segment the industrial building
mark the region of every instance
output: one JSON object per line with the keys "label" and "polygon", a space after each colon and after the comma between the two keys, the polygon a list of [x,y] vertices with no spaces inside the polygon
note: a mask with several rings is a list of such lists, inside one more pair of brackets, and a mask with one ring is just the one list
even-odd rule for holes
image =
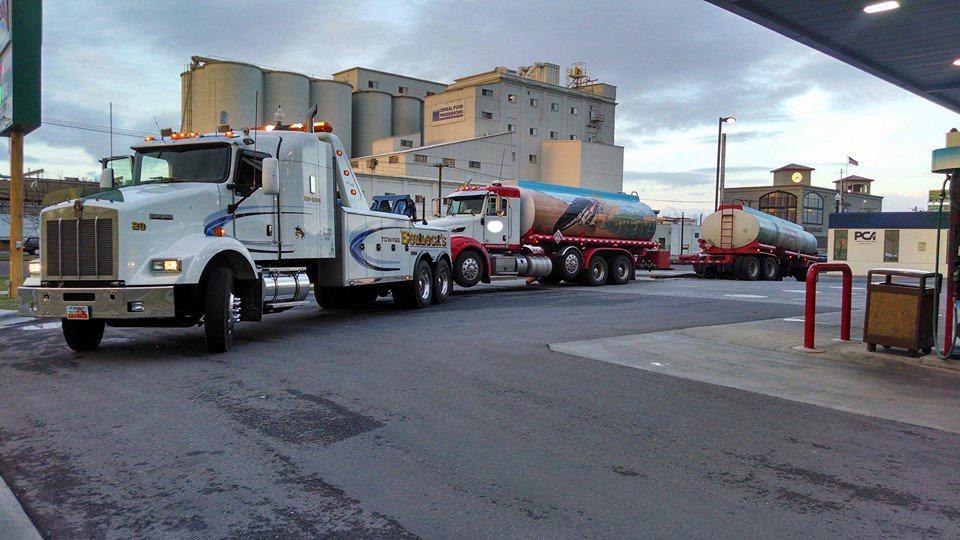
{"label": "industrial building", "polygon": [[[733,187],[724,189],[722,203],[727,204],[743,204],[798,224],[815,237],[820,251],[827,251],[829,223],[831,212],[880,212],[882,208],[882,196],[870,194],[870,187],[874,180],[857,176],[848,176],[834,182],[836,187],[828,188],[811,185],[814,168],[792,163],[771,171],[774,184],[763,186]],[[841,203],[836,199],[840,194]]]}
{"label": "industrial building", "polygon": [[[904,268],[935,271],[936,237],[939,215],[935,212],[849,212],[831,214],[829,241],[827,253],[829,262],[843,262],[849,265],[855,275],[865,275],[872,268]],[[945,212],[939,227],[944,231],[941,236],[939,273],[947,275],[947,231],[949,227],[949,212]]]}
{"label": "industrial building", "polygon": [[581,63],[568,68],[566,86],[560,84],[560,66],[549,63],[538,63],[513,70],[501,66],[483,73],[455,79],[451,85],[360,67],[347,69],[322,78],[238,62],[195,56],[182,76],[182,131],[208,132],[226,128],[269,123],[280,110],[289,123],[301,121],[315,103],[318,107],[317,119],[330,122],[354,161],[362,186],[377,195],[383,186],[404,186],[408,194],[436,199],[441,176],[444,195],[462,183],[514,182],[522,178],[557,184],[618,192],[622,190],[623,147],[614,145],[616,87],[589,78]]}
{"label": "industrial building", "polygon": [[680,255],[699,252],[698,240],[701,234],[700,220],[694,218],[684,217],[671,217],[657,216],[657,227],[653,238],[658,244],[659,250],[669,250],[671,259],[676,260]]}

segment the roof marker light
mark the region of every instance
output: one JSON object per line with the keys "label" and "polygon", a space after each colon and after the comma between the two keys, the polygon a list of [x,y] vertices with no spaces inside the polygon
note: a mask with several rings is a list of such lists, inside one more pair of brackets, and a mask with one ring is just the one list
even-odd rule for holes
{"label": "roof marker light", "polygon": [[149,136],[143,139],[146,142],[151,142],[155,141],[155,137],[151,136]]}
{"label": "roof marker light", "polygon": [[265,131],[272,131],[274,130],[276,126],[272,125],[266,125],[264,128]]}
{"label": "roof marker light", "polygon": [[868,5],[863,8],[863,11],[868,14],[878,13],[892,10],[900,7],[900,3],[897,1],[890,0],[892,1],[887,1],[879,2]]}

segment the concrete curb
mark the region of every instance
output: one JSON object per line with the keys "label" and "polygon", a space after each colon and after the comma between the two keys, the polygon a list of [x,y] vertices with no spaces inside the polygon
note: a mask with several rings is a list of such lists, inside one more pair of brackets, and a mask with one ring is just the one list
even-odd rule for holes
{"label": "concrete curb", "polygon": [[42,538],[34,525],[24,511],[21,505],[2,478],[0,478],[0,530],[4,538],[21,539],[41,540]]}
{"label": "concrete curb", "polygon": [[4,320],[6,319],[18,317],[18,311],[14,310],[0,310],[0,320]]}

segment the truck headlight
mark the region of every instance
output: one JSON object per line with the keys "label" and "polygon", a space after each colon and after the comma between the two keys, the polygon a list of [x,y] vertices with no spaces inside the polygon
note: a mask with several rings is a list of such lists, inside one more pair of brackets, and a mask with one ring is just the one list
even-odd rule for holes
{"label": "truck headlight", "polygon": [[155,259],[151,261],[151,268],[154,272],[177,273],[181,271],[181,259]]}
{"label": "truck headlight", "polygon": [[29,262],[28,266],[28,270],[31,277],[40,277],[42,272],[42,268],[40,260],[36,259]]}

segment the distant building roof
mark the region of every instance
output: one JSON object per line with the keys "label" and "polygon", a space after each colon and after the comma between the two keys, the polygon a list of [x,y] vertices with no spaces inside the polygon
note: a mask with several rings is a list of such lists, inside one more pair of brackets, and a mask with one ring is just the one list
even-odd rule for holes
{"label": "distant building roof", "polygon": [[[845,212],[843,213],[831,213],[829,217],[829,229],[937,229],[938,212]],[[941,228],[949,228],[949,214],[946,214],[941,223]]]}
{"label": "distant building roof", "polygon": [[784,171],[811,171],[815,170],[814,168],[802,165],[792,163],[771,171],[773,173]]}
{"label": "distant building roof", "polygon": [[849,176],[833,181],[833,183],[837,184],[841,182],[872,182],[875,180],[857,175],[849,175]]}

